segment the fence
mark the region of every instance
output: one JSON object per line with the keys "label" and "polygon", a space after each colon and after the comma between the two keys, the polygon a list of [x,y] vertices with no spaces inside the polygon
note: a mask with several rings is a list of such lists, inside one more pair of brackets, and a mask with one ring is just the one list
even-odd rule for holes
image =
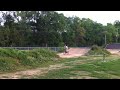
{"label": "fence", "polygon": [[[38,49],[42,48],[52,50],[58,52],[56,51],[62,50],[60,49],[64,47],[0,47],[1,48],[9,48],[21,50],[27,50]],[[68,47],[71,48],[91,48],[89,47]]]}
{"label": "fence", "polygon": [[46,49],[50,49],[54,51],[58,51],[63,47],[0,47],[1,48],[9,48],[21,50],[27,50],[38,49],[42,48]]}

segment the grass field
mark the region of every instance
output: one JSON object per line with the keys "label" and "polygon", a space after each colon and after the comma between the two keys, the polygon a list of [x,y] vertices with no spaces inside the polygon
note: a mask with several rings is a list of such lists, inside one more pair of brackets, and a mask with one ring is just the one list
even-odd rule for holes
{"label": "grass field", "polygon": [[62,64],[62,68],[53,70],[51,72],[51,70],[47,73],[43,75],[39,75],[39,74],[35,76],[34,76],[30,78],[39,79],[120,79],[120,60],[119,56],[117,56],[113,55],[115,56],[110,56],[105,59],[105,61],[103,61],[102,57],[90,57],[92,56],[87,57],[83,57],[74,59],[74,58],[62,60],[63,61],[61,61],[57,63]]}
{"label": "grass field", "polygon": [[93,55],[81,56],[77,58],[61,58],[58,56],[57,56],[55,52],[49,51],[43,49],[37,50],[27,51],[23,51],[7,49],[0,49],[0,78],[12,79],[16,78],[14,79],[120,79],[120,56],[118,55],[108,55],[104,60],[102,55]]}

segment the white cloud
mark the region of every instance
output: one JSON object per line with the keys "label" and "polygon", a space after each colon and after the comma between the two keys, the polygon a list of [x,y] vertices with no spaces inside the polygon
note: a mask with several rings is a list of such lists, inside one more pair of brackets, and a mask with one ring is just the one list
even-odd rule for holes
{"label": "white cloud", "polygon": [[72,17],[70,16],[78,16],[80,18],[90,18],[90,19],[99,23],[103,23],[101,24],[106,25],[108,23],[112,23],[113,24],[115,20],[120,20],[120,11],[57,11],[58,13],[62,13],[66,16],[68,17],[68,16]]}

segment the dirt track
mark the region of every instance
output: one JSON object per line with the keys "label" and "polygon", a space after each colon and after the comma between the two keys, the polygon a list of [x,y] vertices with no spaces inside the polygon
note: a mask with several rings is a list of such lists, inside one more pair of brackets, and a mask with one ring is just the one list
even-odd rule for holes
{"label": "dirt track", "polygon": [[111,54],[120,55],[120,49],[107,49],[107,52],[108,50]]}
{"label": "dirt track", "polygon": [[[20,71],[13,73],[0,74],[0,79],[14,79],[29,78],[27,79],[34,77],[34,75],[39,75],[40,76],[44,75],[44,74],[49,72],[49,71],[65,68],[69,68],[69,66],[66,66],[65,63],[60,63],[62,64],[50,65],[49,67],[39,68],[33,69],[22,71]],[[64,55],[64,53],[59,53],[58,55],[63,58],[65,58],[78,57],[82,56],[90,50],[90,48],[70,48],[69,50],[69,54]],[[119,53],[120,50],[110,50],[109,48],[108,52],[109,50],[112,54]],[[80,61],[75,61],[71,63],[73,64],[71,65],[79,63],[80,64],[85,63],[82,61],[78,62]],[[79,77],[77,78],[81,78],[83,77]],[[92,77],[88,77],[86,78],[90,78]],[[73,78],[75,77],[70,77]],[[69,61],[68,63],[70,63]]]}
{"label": "dirt track", "polygon": [[50,71],[55,69],[55,70],[64,68],[68,68],[63,65],[65,64],[58,64],[54,65],[50,65],[49,67],[39,68],[22,71],[19,71],[14,73],[10,73],[0,74],[0,79],[19,79],[24,78],[28,79],[35,75],[44,75],[44,74],[49,72]]}
{"label": "dirt track", "polygon": [[62,58],[66,58],[77,57],[85,55],[90,49],[91,48],[70,48],[69,50],[69,54],[59,53],[58,55]]}
{"label": "dirt track", "polygon": [[[0,74],[0,79],[15,79],[26,78],[30,78],[35,75],[44,75],[44,74],[49,72],[47,71],[50,71],[54,69],[57,69],[66,68],[68,67],[63,64],[57,64],[55,65],[50,65],[49,67],[41,68],[34,69],[30,70],[20,71],[14,73]],[[91,49],[89,48],[70,48],[69,50],[69,54],[64,55],[64,53],[59,53],[58,55],[63,58],[64,58],[79,57],[83,55],[89,51]]]}

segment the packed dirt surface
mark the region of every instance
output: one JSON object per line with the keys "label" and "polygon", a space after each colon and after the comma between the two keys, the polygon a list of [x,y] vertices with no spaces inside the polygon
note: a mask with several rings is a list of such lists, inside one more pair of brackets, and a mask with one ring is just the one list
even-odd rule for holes
{"label": "packed dirt surface", "polygon": [[[84,48],[71,48],[69,49],[69,53],[67,54],[61,53],[57,54],[62,58],[70,58],[83,56],[91,49],[86,47]],[[107,49],[107,52],[108,50],[111,54],[116,55],[120,55],[120,49]]]}
{"label": "packed dirt surface", "polygon": [[[64,68],[69,68],[67,66],[65,67],[64,64],[58,64],[54,65],[50,65],[49,67],[41,68],[34,69],[22,71],[20,71],[13,73],[0,74],[0,79],[15,79],[28,78],[28,79],[35,75],[42,75],[46,73],[48,73],[48,71],[54,70],[55,68],[55,70]],[[63,68],[63,66],[64,66],[64,67]]]}
{"label": "packed dirt surface", "polygon": [[62,53],[57,54],[62,58],[66,58],[79,57],[84,55],[91,49],[86,47],[84,48],[71,48],[69,49],[69,53],[66,54]]}
{"label": "packed dirt surface", "polygon": [[120,55],[120,49],[107,49],[107,51],[108,51],[112,54]]}

